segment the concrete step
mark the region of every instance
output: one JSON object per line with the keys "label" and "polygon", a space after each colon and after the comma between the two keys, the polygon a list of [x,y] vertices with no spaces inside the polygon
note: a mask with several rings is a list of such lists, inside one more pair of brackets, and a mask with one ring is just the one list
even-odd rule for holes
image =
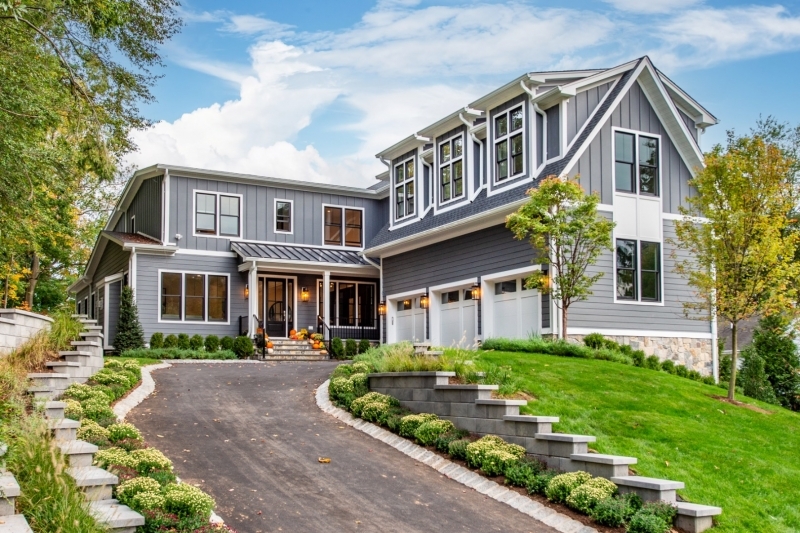
{"label": "concrete step", "polygon": [[64,390],[71,384],[70,375],[66,373],[59,373],[53,372],[49,373],[45,372],[46,373],[29,373],[28,378],[32,380],[35,386],[44,386],[59,390]]}
{"label": "concrete step", "polygon": [[84,328],[87,331],[98,331],[102,332],[103,328],[103,326],[97,325],[85,325]]}
{"label": "concrete step", "polygon": [[[70,341],[72,346],[80,348],[85,347],[102,348],[102,344],[97,342],[91,341]],[[89,352],[92,353],[94,356],[94,352]]]}
{"label": "concrete step", "polygon": [[61,419],[65,418],[64,411],[66,407],[66,402],[58,401],[47,401],[44,406],[46,418],[51,419]]}
{"label": "concrete step", "polygon": [[289,355],[273,354],[265,357],[264,360],[267,361],[322,361],[329,360],[329,355]]}
{"label": "concrete step", "polygon": [[93,331],[89,331],[79,332],[79,336],[85,340],[89,340],[90,341],[98,339],[103,339],[104,335],[100,331],[96,331],[92,330]]}
{"label": "concrete step", "polygon": [[112,489],[118,482],[118,477],[102,469],[95,466],[89,466],[87,467],[71,467],[67,469],[68,474],[75,479],[77,486],[83,490],[88,500],[93,501],[107,500],[111,499],[112,493]]}
{"label": "concrete step", "polygon": [[83,314],[73,313],[75,314],[71,314],[71,318],[80,319],[88,319],[88,315],[84,314]]}
{"label": "concrete step", "polygon": [[443,351],[435,350],[417,350],[419,351],[415,351],[415,355],[436,356],[440,356],[444,354],[444,352]]}
{"label": "concrete step", "polygon": [[66,418],[62,418],[62,419],[48,420],[48,425],[53,433],[55,440],[63,442],[68,441],[72,441],[76,439],[77,430],[80,428],[80,422],[78,421]]}
{"label": "concrete step", "polygon": [[688,533],[700,533],[712,527],[713,527],[713,517],[720,515],[723,511],[719,507],[695,504],[687,502],[676,502],[677,514],[674,525],[678,528]]}
{"label": "concrete step", "polygon": [[413,343],[414,348],[429,348],[432,346],[431,343]]}
{"label": "concrete step", "polygon": [[527,437],[535,437],[536,433],[545,434],[552,432],[552,424],[559,422],[559,417],[526,415],[504,415],[503,420],[509,422],[515,422],[516,436]]}
{"label": "concrete step", "polygon": [[283,350],[273,349],[273,353],[268,356],[327,356],[327,354],[322,354],[320,350]]}
{"label": "concrete step", "polygon": [[676,490],[683,489],[685,486],[683,482],[638,476],[621,476],[610,478],[612,482],[618,485],[619,491],[622,494],[634,492],[644,501],[655,501],[676,502]]}
{"label": "concrete step", "polygon": [[547,443],[547,451],[544,455],[566,458],[570,458],[574,454],[583,454],[588,453],[588,442],[596,442],[596,437],[592,436],[568,434],[556,433],[538,433],[533,436],[538,441]]}
{"label": "concrete step", "polygon": [[14,477],[11,473],[6,472],[0,476],[0,521],[5,517],[14,515],[15,511],[15,499],[20,496],[20,489],[19,485]]}
{"label": "concrete step", "polygon": [[623,477],[629,475],[629,465],[637,464],[638,460],[634,457],[630,457],[591,453],[577,453],[570,456],[572,463],[571,465],[574,470],[583,470],[593,475],[609,479],[613,477]]}
{"label": "concrete step", "polygon": [[33,532],[24,516],[20,514],[17,515],[5,516],[0,517],[0,533],[33,533]]}
{"label": "concrete step", "polygon": [[28,393],[33,395],[34,399],[41,400],[51,400],[59,396],[62,391],[58,391],[52,387],[42,386],[32,386],[27,389]]}
{"label": "concrete step", "polygon": [[68,374],[71,378],[84,378],[84,381],[93,375],[93,368],[85,366],[78,362],[62,361],[53,361],[45,363],[47,367],[52,369],[56,372]]}
{"label": "concrete step", "polygon": [[90,443],[80,440],[58,442],[61,452],[67,459],[70,467],[85,467],[92,466],[93,458],[94,453],[98,452],[98,447]]}
{"label": "concrete step", "polygon": [[142,526],[145,522],[144,516],[121,504],[115,499],[107,499],[90,503],[90,512],[100,523],[105,525],[111,533],[122,533],[133,532],[137,526]]}

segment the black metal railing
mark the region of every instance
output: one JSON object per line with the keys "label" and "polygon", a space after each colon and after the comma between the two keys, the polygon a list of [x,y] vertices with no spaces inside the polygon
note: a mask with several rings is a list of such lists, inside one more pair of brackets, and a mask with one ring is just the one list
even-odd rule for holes
{"label": "black metal railing", "polygon": [[322,333],[324,337],[324,341],[329,353],[332,353],[330,343],[333,338],[338,338],[342,340],[352,339],[357,340],[366,339],[372,341],[380,341],[380,331],[377,320],[361,321],[352,325],[328,325],[321,316],[318,316],[318,332]]}

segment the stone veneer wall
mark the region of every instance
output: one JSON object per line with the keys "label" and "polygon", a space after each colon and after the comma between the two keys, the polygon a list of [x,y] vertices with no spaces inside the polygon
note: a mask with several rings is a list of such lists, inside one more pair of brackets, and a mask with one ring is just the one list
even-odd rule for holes
{"label": "stone veneer wall", "polygon": [[[647,356],[656,355],[661,361],[670,360],[676,363],[697,371],[704,375],[713,375],[713,362],[712,339],[704,339],[672,337],[630,336],[604,336],[622,345],[629,345],[632,349],[644,351]],[[585,335],[569,335],[569,340],[582,344]]]}
{"label": "stone veneer wall", "polygon": [[49,328],[53,321],[50,317],[18,309],[0,309],[0,355],[7,355],[40,331]]}

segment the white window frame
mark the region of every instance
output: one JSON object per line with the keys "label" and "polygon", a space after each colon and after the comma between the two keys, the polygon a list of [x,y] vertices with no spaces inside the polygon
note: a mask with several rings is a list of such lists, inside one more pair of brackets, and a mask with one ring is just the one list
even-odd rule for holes
{"label": "white window frame", "polygon": [[[215,325],[231,325],[231,316],[230,312],[232,295],[231,292],[230,273],[226,273],[206,271],[188,271],[168,269],[158,269],[157,296],[157,323],[164,323],[200,324]],[[162,273],[181,274],[181,320],[169,319],[162,319],[161,305]],[[187,274],[194,275],[205,275],[204,310],[204,320],[186,320],[185,316],[186,290],[186,286],[185,279]],[[209,276],[224,276],[227,280],[227,302],[226,321],[209,320],[208,307],[209,309]]]}
{"label": "white window frame", "polygon": [[[328,283],[337,285],[335,292],[338,298],[338,283],[354,284],[356,288],[356,295],[355,318],[357,324],[359,319],[358,290],[358,285],[372,285],[374,288],[375,306],[374,304],[375,318],[375,324],[372,328],[365,326],[368,329],[378,329],[381,317],[378,314],[378,309],[380,298],[378,291],[378,285],[377,281],[373,282],[369,282],[343,279],[331,279]],[[325,311],[324,315],[330,327],[348,327],[361,329],[361,326],[338,325],[338,315],[335,320],[336,324],[332,322],[334,317],[328,316],[331,310],[327,309],[322,309]],[[319,310],[320,304],[324,306],[325,302],[324,294],[317,290],[317,310]],[[317,278],[317,288],[321,282],[325,290],[323,278]],[[330,292],[330,286],[327,291]],[[336,303],[338,309],[338,300]]]}
{"label": "white window frame", "polygon": [[[391,200],[393,220],[391,221],[395,224],[415,217],[418,210],[419,205],[417,181],[418,171],[416,159],[416,155],[413,155],[393,165],[390,178],[392,186],[391,191]],[[404,167],[404,181],[400,184],[396,184],[396,172],[398,167],[405,166],[408,162],[412,162],[414,167],[414,176],[409,179]],[[404,214],[401,218],[397,216],[397,211],[396,192],[401,186],[404,191]],[[409,182],[413,182],[414,188],[414,210],[410,214],[407,210],[407,194],[406,189]]]}
{"label": "white window frame", "polygon": [[[243,207],[244,203],[242,194],[212,191],[198,189],[194,189],[192,197],[192,231],[194,237],[217,238],[232,240],[242,239],[243,231]],[[198,194],[216,195],[216,210],[215,214],[216,220],[215,234],[207,233],[198,233],[196,228],[197,216],[196,208],[197,204],[196,199]],[[220,223],[221,211],[220,196],[235,197],[239,198],[238,231],[237,235],[220,235]]]}
{"label": "white window frame", "polygon": [[[278,198],[274,198],[273,209],[274,214],[273,219],[274,226],[273,229],[274,233],[278,234],[289,235],[293,235],[294,231],[294,204],[293,200]],[[278,223],[277,219],[278,213],[277,204],[278,202],[290,204],[290,215],[289,219],[290,231],[280,230],[278,228]]]}
{"label": "white window frame", "polygon": [[[446,205],[457,200],[464,198],[466,193],[466,184],[468,183],[466,163],[466,151],[467,149],[464,132],[460,132],[449,137],[436,144],[436,169],[435,182],[437,185],[436,197],[440,206]],[[454,175],[453,171],[455,162],[462,161],[462,190],[460,195],[456,196],[453,194],[454,190]],[[441,173],[442,169],[450,167],[450,185],[451,195],[448,200],[443,200],[442,190]],[[445,162],[441,162],[441,147],[450,143],[451,155],[449,161]],[[455,140],[461,138],[462,148],[461,156],[453,157],[453,144]]]}
{"label": "white window frame", "polygon": [[136,219],[135,215],[132,215],[130,218],[130,226],[131,228],[130,233],[136,234],[136,228],[135,219]]}
{"label": "white window frame", "polygon": [[[521,102],[491,116],[491,122],[488,126],[492,140],[491,149],[491,170],[493,178],[492,182],[496,186],[503,186],[527,174],[527,161],[528,149],[526,141],[527,125],[527,114],[526,110],[527,106],[525,102]],[[511,138],[518,134],[522,134],[522,171],[516,174],[511,174]],[[508,163],[509,175],[502,180],[498,179],[497,164],[497,145],[505,140],[508,141]],[[511,131],[510,126],[511,122],[510,118],[510,114],[518,109],[522,111],[522,129]],[[507,115],[508,130],[505,136],[496,137],[496,120],[503,115]]]}
{"label": "white window frame", "polygon": [[[363,207],[337,205],[335,204],[327,204],[323,203],[322,206],[321,236],[322,246],[333,249],[350,250],[363,250],[365,246],[366,225],[365,208]],[[325,208],[337,208],[342,210],[341,243],[343,244],[337,245],[325,244]],[[362,211],[361,244],[359,247],[346,245],[345,231],[346,229],[346,209],[353,210],[358,210]]]}

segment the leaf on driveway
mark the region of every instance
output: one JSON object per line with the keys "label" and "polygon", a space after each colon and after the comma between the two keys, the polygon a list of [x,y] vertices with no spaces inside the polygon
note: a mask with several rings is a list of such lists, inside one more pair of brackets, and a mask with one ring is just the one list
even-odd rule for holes
{"label": "leaf on driveway", "polygon": [[320,463],[326,464],[331,462],[331,459],[327,457],[319,457],[318,460],[319,464]]}

